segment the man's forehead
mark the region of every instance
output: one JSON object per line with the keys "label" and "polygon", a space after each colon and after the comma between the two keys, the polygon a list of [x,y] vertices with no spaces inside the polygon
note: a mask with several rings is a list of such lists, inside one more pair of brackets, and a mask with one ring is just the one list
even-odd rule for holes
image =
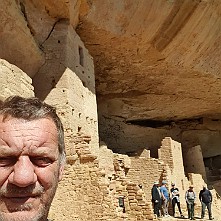
{"label": "man's forehead", "polygon": [[10,118],[3,122],[2,122],[0,117],[0,143],[2,142],[6,142],[11,144],[15,144],[21,146],[25,145],[28,146],[42,146],[47,145],[52,143],[57,145],[58,141],[58,136],[56,127],[53,121],[49,119],[45,118],[44,118],[37,120],[27,121],[23,119]]}
{"label": "man's forehead", "polygon": [[20,124],[31,125],[35,125],[37,127],[44,127],[49,124],[50,124],[50,127],[47,128],[51,131],[53,131],[55,128],[57,131],[56,126],[53,120],[49,118],[45,117],[46,118],[40,118],[31,120],[27,120],[22,118],[15,118],[11,116],[7,116],[5,119],[5,116],[0,114],[0,126],[3,125],[13,125]]}
{"label": "man's forehead", "polygon": [[57,151],[53,148],[49,146],[33,146],[20,148],[5,146],[0,144],[0,155],[3,156],[8,156],[16,154],[16,155],[20,155],[21,153],[27,155],[41,155],[54,154],[52,155],[57,154]]}
{"label": "man's forehead", "polygon": [[[16,133],[22,135],[24,132],[26,135],[30,134],[28,135],[39,137],[39,135],[44,136],[44,133],[50,134],[53,136],[57,136],[57,129],[55,125],[52,121],[52,120],[47,119],[47,118],[29,121],[22,119],[11,118],[3,121],[0,118],[0,133],[3,132],[8,133],[6,132],[12,133]],[[35,132],[38,131],[38,133]]]}

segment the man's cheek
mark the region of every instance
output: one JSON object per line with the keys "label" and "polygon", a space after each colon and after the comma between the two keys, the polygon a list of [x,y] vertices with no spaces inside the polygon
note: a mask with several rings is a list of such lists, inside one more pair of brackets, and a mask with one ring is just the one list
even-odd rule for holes
{"label": "man's cheek", "polygon": [[37,173],[38,180],[40,183],[44,188],[46,190],[50,188],[54,185],[55,181],[56,183],[58,179],[58,173],[53,173],[50,171],[43,171],[45,172]]}
{"label": "man's cheek", "polygon": [[0,167],[0,189],[4,184],[4,182],[5,184],[11,172],[9,171],[4,171],[6,170],[2,171],[1,169]]}

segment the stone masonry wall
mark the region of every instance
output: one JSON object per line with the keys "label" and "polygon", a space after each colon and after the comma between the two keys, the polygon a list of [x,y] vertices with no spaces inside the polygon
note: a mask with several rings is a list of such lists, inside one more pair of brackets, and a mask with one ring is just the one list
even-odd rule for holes
{"label": "stone masonry wall", "polygon": [[204,163],[203,158],[201,147],[198,145],[194,147],[192,147],[187,149],[185,153],[185,167],[187,172],[190,173],[194,173],[201,174],[205,182],[207,181],[206,172]]}
{"label": "stone masonry wall", "polygon": [[112,191],[115,196],[115,197],[119,202],[120,198],[124,198],[124,208],[120,207],[119,206],[120,203],[116,204],[116,207],[118,211],[118,219],[116,220],[122,220],[120,219],[127,220],[135,221],[142,220],[152,220],[154,219],[153,212],[151,206],[151,204],[147,201],[143,188],[138,186],[136,182],[134,182],[128,178],[128,174],[130,170],[131,166],[131,160],[128,156],[120,154],[114,154],[114,163],[115,175],[113,180],[112,178],[111,187]]}
{"label": "stone masonry wall", "polygon": [[179,189],[180,193],[180,195],[181,205],[185,205],[185,193],[189,186],[189,182],[186,176],[184,169],[183,163],[182,148],[180,143],[171,139],[170,137],[166,137],[166,138],[162,140],[162,145],[160,149],[159,150],[159,156],[164,163],[166,163],[167,162],[170,169],[171,173],[166,180],[168,181],[168,186],[169,190],[171,187],[170,185],[173,181]]}
{"label": "stone masonry wall", "polygon": [[112,150],[108,149],[105,143],[101,142],[100,141],[99,153],[98,157],[99,163],[99,167],[105,171],[106,176],[109,180],[113,180],[112,179],[115,174],[114,165],[114,155]]}
{"label": "stone masonry wall", "polygon": [[[66,170],[64,178],[60,184],[61,188],[58,189],[57,196],[53,203],[52,208],[50,212],[50,216],[52,219],[57,221],[62,220],[66,221],[71,220],[90,220],[94,221],[99,220],[105,220],[107,216],[110,220],[114,220],[116,217],[116,213],[112,204],[113,200],[112,200],[107,187],[107,183],[102,183],[102,178],[103,174],[98,167],[98,163],[95,161],[91,161],[87,157],[87,163],[76,163],[72,165],[68,163]],[[84,142],[81,142],[83,146],[81,148],[85,149]],[[59,213],[57,212],[59,207]]]}
{"label": "stone masonry wall", "polygon": [[33,87],[31,84],[32,82],[31,78],[25,73],[20,69],[14,65],[13,65],[2,59],[0,59],[0,99],[4,99],[3,100],[9,96],[16,95],[18,95],[26,97],[34,96]]}
{"label": "stone masonry wall", "polygon": [[170,191],[170,187],[171,189],[170,183],[175,182],[180,191],[180,195],[181,205],[184,211],[186,210],[185,193],[188,188],[190,183],[185,175],[183,163],[182,152],[181,144],[175,141],[168,137],[166,137],[162,142],[160,149],[158,149],[159,155],[159,159],[153,158],[150,157],[150,150],[144,150],[140,156],[135,157],[131,157],[131,166],[126,176],[127,178],[137,184],[141,184],[143,187],[147,202],[151,202],[151,189],[153,185],[154,181],[162,182],[162,180],[166,180],[168,184],[167,186]]}
{"label": "stone masonry wall", "polygon": [[69,128],[66,132],[75,134],[78,132],[83,132],[91,137],[90,147],[92,152],[98,154],[98,133],[97,110],[94,80],[94,72],[93,61],[91,57],[78,36],[74,30],[67,21],[64,20],[57,23],[53,31],[48,39],[44,44],[44,51],[46,55],[46,62],[35,76],[33,80],[36,96],[54,105],[59,109],[60,115],[66,125],[66,129]]}
{"label": "stone masonry wall", "polygon": [[172,139],[170,138],[166,138],[162,140],[162,145],[160,149],[158,151],[159,159],[163,160],[165,164],[167,164],[170,168],[172,171],[174,167],[173,162],[173,158],[171,144]]}
{"label": "stone masonry wall", "polygon": [[[85,147],[87,146],[88,138],[81,134],[78,134],[73,141],[77,150],[79,158],[73,162],[68,160],[68,163],[64,178],[60,184],[64,188],[59,188],[57,194],[58,197],[53,201],[53,205],[50,214],[50,218],[54,220],[88,220],[97,221],[95,220],[124,221],[153,220],[153,215],[151,205],[146,200],[143,192],[137,185],[126,178],[126,174],[130,166],[130,161],[128,156],[119,154],[113,154],[112,156],[114,169],[112,178],[108,177],[103,169],[99,168],[99,164],[97,159],[89,156],[90,151],[85,153]],[[119,199],[124,198],[124,207],[120,206]],[[59,206],[59,214],[56,212]]]}
{"label": "stone masonry wall", "polygon": [[154,181],[159,181],[163,175],[164,168],[163,167],[163,163],[157,159],[153,158],[133,157],[131,157],[131,167],[127,174],[127,178],[138,185],[141,184],[145,193],[147,201],[150,202],[151,200],[151,191],[150,191],[153,185]]}

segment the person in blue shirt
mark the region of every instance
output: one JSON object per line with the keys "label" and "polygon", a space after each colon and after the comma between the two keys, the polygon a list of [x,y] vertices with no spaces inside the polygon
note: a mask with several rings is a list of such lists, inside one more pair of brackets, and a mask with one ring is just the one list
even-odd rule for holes
{"label": "person in blue shirt", "polygon": [[162,208],[164,217],[169,217],[168,209],[169,203],[169,193],[167,187],[166,188],[167,183],[164,179],[162,182],[161,188],[160,186],[160,191],[162,195]]}

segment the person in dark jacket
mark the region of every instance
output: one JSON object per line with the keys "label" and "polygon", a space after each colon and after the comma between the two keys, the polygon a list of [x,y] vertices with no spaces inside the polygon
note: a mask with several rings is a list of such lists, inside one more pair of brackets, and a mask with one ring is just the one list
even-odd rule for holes
{"label": "person in dark jacket", "polygon": [[161,200],[161,195],[159,187],[159,182],[157,181],[155,182],[154,183],[154,184],[152,188],[152,201],[154,209],[154,214],[158,217],[160,216]]}
{"label": "person in dark jacket", "polygon": [[214,219],[212,217],[211,207],[212,201],[212,195],[210,191],[204,186],[202,190],[200,191],[199,195],[199,199],[201,203],[202,207],[201,214],[201,218],[203,219],[205,215],[205,210],[207,206],[209,217],[210,220]]}

